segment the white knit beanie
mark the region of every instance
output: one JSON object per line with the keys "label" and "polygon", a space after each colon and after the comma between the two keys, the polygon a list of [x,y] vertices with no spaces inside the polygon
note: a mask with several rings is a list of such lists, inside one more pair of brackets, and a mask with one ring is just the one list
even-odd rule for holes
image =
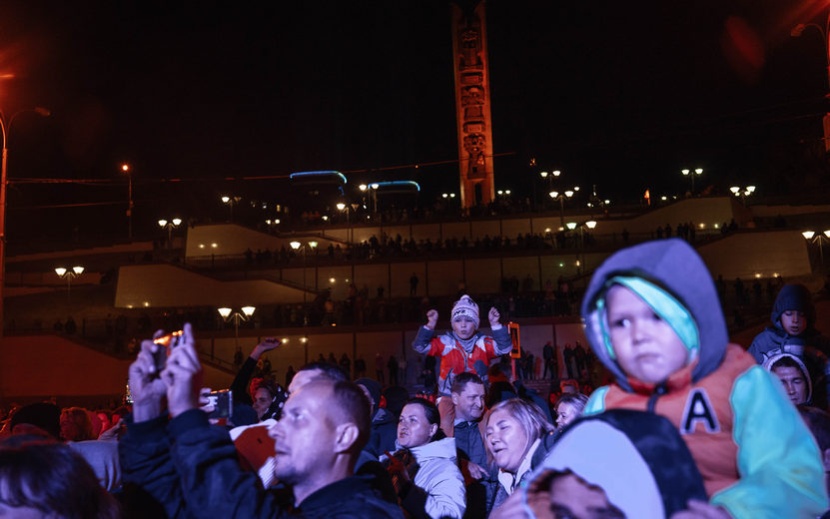
{"label": "white knit beanie", "polygon": [[467,317],[473,320],[475,323],[476,328],[479,328],[480,322],[478,305],[467,295],[463,295],[459,300],[454,303],[451,314],[451,322],[455,322],[460,317]]}

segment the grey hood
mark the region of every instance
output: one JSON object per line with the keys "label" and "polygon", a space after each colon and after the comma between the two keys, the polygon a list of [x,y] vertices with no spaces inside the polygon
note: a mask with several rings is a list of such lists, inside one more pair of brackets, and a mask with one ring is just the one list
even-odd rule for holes
{"label": "grey hood", "polygon": [[604,318],[604,310],[599,310],[597,302],[605,297],[608,289],[607,282],[615,276],[634,276],[642,278],[658,286],[676,298],[688,311],[696,322],[699,335],[698,363],[692,371],[692,380],[697,381],[714,371],[722,361],[729,341],[726,323],[715,286],[708,268],[694,249],[682,239],[674,238],[649,242],[624,249],[610,256],[594,273],[582,303],[582,314],[586,327],[586,335],[597,358],[615,375],[617,383],[627,391],[632,391],[631,385],[615,360],[611,359],[606,349],[601,323]]}

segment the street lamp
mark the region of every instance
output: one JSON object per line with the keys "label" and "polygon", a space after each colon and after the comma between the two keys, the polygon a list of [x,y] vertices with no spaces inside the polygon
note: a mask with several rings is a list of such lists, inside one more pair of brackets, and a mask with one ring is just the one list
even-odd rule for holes
{"label": "street lamp", "polygon": [[255,306],[245,306],[241,308],[241,313],[237,311],[233,311],[232,308],[226,307],[218,308],[218,312],[225,322],[233,320],[235,333],[235,346],[238,347],[238,333],[239,323],[248,321],[255,311]]}
{"label": "street lamp", "polygon": [[273,219],[265,219],[264,223],[268,226],[268,230],[271,231],[282,222],[279,218],[275,218]]}
{"label": "street lamp", "polygon": [[373,214],[377,214],[377,191],[380,185],[376,183],[370,184],[360,184],[358,187],[360,191],[364,193],[368,192],[370,198],[372,202],[373,210],[372,209]]}
{"label": "street lamp", "polygon": [[681,170],[682,175],[690,177],[691,183],[691,189],[690,193],[693,197],[695,193],[695,186],[694,188],[695,181],[695,177],[703,174],[703,168],[695,168],[694,170],[686,169]]}
{"label": "street lamp", "polygon": [[24,113],[33,112],[43,117],[47,117],[51,114],[48,109],[41,107],[35,107],[35,108],[22,110],[15,113],[10,117],[6,118],[3,112],[0,110],[0,132],[3,138],[2,159],[0,163],[0,337],[2,337],[4,329],[3,308],[3,298],[5,282],[5,248],[6,244],[5,229],[6,201],[7,185],[8,185],[7,174],[8,142],[8,138],[12,124],[16,117]]}
{"label": "street lamp", "polygon": [[[808,27],[814,28],[820,33],[825,49],[825,62],[828,85],[828,91],[825,95],[826,98],[830,98],[830,38],[830,12],[829,10],[824,26],[814,23],[800,23],[791,29],[791,37],[800,37]],[[830,151],[830,113],[825,113],[823,120],[824,137],[825,151]]]}
{"label": "street lamp", "polygon": [[174,228],[178,228],[183,221],[179,218],[174,218],[169,221],[165,219],[158,220],[158,224],[162,229],[166,229],[168,232],[168,246],[172,249],[172,232]]}
{"label": "street lamp", "polygon": [[544,171],[540,172],[540,176],[543,180],[547,179],[549,187],[554,178],[558,178],[561,174],[561,170],[553,170],[552,172]]}
{"label": "street lamp", "polygon": [[753,185],[749,185],[744,187],[738,186],[733,186],[729,188],[730,192],[735,196],[740,198],[743,205],[746,205],[746,198],[754,193],[757,188]]}
{"label": "street lamp", "polygon": [[[307,246],[304,245],[299,241],[294,240],[289,243],[291,249],[297,252],[302,252],[303,262],[303,302],[306,303],[307,292],[306,277],[306,269],[307,247],[312,249],[315,252],[318,245],[318,242],[314,240],[308,242]],[[315,285],[315,292],[317,287]]]}
{"label": "street lamp", "polygon": [[123,173],[127,176],[128,182],[128,206],[126,212],[128,219],[128,239],[132,242],[132,212],[133,208],[132,185],[132,174],[130,165],[126,163],[123,163],[120,168]]}
{"label": "street lamp", "polygon": [[824,270],[823,249],[823,241],[826,239],[830,239],[830,228],[821,233],[817,233],[811,230],[801,232],[803,236],[807,241],[808,243],[813,242],[818,242],[819,245],[821,269]]}
{"label": "street lamp", "polygon": [[230,211],[230,222],[233,223],[233,211],[234,205],[238,204],[238,202],[242,200],[240,196],[221,196],[221,200],[224,204],[229,205]]}
{"label": "street lamp", "polygon": [[[543,182],[546,182],[548,191],[552,190],[553,179],[558,178],[561,174],[561,170],[554,170],[550,172],[546,171],[541,171],[539,174]],[[542,207],[546,204],[542,203]]]}
{"label": "street lamp", "polygon": [[565,229],[564,210],[564,202],[566,198],[573,198],[575,191],[573,190],[567,190],[561,194],[557,191],[553,191],[549,192],[549,197],[555,201],[558,200],[560,203],[560,215],[561,227]]}
{"label": "street lamp", "polygon": [[345,213],[346,221],[347,225],[349,223],[350,219],[350,211],[351,209],[349,205],[343,202],[337,202],[336,207],[341,213]]}
{"label": "street lamp", "polygon": [[69,302],[71,299],[71,283],[73,279],[79,277],[85,270],[83,266],[75,266],[70,270],[64,267],[58,267],[54,269],[55,273],[62,279],[66,279],[67,283],[67,298]]}

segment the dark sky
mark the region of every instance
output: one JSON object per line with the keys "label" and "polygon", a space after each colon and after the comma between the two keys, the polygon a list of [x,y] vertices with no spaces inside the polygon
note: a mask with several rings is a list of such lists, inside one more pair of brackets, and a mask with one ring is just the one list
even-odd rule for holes
{"label": "dark sky", "polygon": [[[82,233],[98,228],[123,227],[126,186],[118,177],[117,164],[127,160],[134,168],[137,225],[150,224],[163,215],[217,219],[219,193],[269,200],[291,192],[286,180],[224,181],[228,177],[280,177],[299,170],[336,169],[349,173],[350,182],[412,178],[424,185],[423,199],[458,186],[449,2],[430,0],[208,3],[204,2],[6,0],[0,23],[0,73],[14,73],[15,79],[0,80],[0,108],[7,114],[38,104],[52,109],[53,116],[44,120],[28,114],[15,121],[10,141],[9,239],[30,231],[39,236],[77,225]],[[543,167],[560,167],[566,180],[587,188],[596,183],[600,196],[626,200],[649,188],[656,193],[677,193],[688,187],[678,171],[684,167],[705,167],[700,184],[720,190],[733,183],[754,183],[767,193],[802,187],[823,188],[824,161],[818,152],[826,85],[824,43],[815,29],[791,39],[789,30],[800,21],[824,21],[823,1],[737,0],[594,2],[491,0],[487,3],[497,186],[532,197],[537,172],[527,167],[531,156]],[[67,184],[36,186],[18,181],[24,178],[99,179],[107,185]],[[102,205],[73,208],[43,208],[63,203]],[[180,184],[160,183],[160,179],[184,179]],[[414,170],[412,164],[442,163]]]}

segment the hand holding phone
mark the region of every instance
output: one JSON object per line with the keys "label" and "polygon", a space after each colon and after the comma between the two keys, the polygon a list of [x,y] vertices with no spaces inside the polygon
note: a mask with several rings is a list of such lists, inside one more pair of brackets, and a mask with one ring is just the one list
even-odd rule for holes
{"label": "hand holding phone", "polygon": [[165,367],[170,351],[181,343],[183,331],[179,330],[166,335],[164,335],[153,340],[153,343],[157,345],[156,351],[153,355],[156,375],[157,377]]}
{"label": "hand holding phone", "polygon": [[212,411],[208,414],[208,418],[230,418],[232,414],[233,403],[232,392],[229,388],[224,390],[214,391],[207,394],[208,406],[212,406]]}

